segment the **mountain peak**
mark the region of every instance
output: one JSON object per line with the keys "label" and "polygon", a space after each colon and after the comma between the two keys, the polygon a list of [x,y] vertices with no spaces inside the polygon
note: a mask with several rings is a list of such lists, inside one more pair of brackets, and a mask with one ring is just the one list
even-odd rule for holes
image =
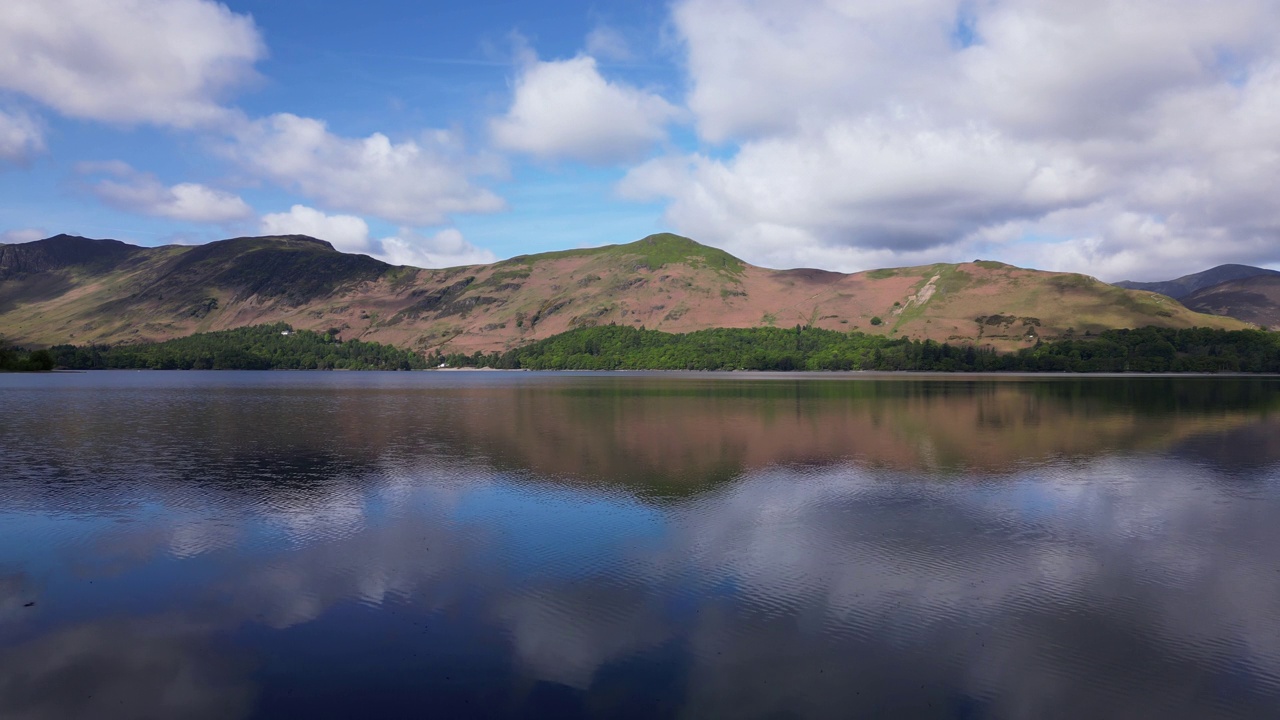
{"label": "mountain peak", "polygon": [[300,234],[289,234],[287,235],[245,236],[211,242],[210,245],[221,244],[250,245],[284,247],[292,246],[313,249],[322,249],[334,252],[339,252],[330,242],[306,235]]}
{"label": "mountain peak", "polygon": [[138,252],[141,248],[113,239],[95,239],[72,235],[60,234],[44,239],[0,246],[0,280],[67,267],[91,265],[103,269],[111,267]]}
{"label": "mountain peak", "polygon": [[745,262],[721,249],[702,244],[690,238],[670,233],[656,233],[629,243],[516,256],[502,263],[527,264],[541,261],[584,257],[608,262],[613,261],[635,262],[635,269],[656,270],[669,264],[696,264],[735,274],[740,273],[746,266]]}
{"label": "mountain peak", "polygon": [[1241,264],[1224,264],[1204,271],[1187,275],[1169,281],[1145,282],[1123,281],[1114,284],[1120,287],[1159,293],[1177,299],[1182,299],[1199,290],[1222,283],[1262,275],[1280,275],[1277,271]]}
{"label": "mountain peak", "polygon": [[39,240],[20,244],[31,246],[58,247],[116,247],[120,246],[133,247],[127,243],[113,239],[90,238],[82,236],[63,233]]}
{"label": "mountain peak", "polygon": [[622,246],[668,247],[694,249],[711,247],[684,236],[666,232],[652,234],[631,243],[623,243]]}

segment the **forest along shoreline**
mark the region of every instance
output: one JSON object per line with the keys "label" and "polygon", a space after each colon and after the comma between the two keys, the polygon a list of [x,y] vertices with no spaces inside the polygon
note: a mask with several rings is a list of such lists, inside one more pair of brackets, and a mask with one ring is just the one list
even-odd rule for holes
{"label": "forest along shoreline", "polygon": [[517,370],[611,370],[846,371],[972,373],[1140,373],[1280,374],[1280,334],[1260,330],[1176,329],[1150,327],[1044,341],[1015,352],[1002,353],[990,348],[804,327],[782,328],[712,329],[680,334],[613,325],[576,329],[503,352],[443,355],[438,349],[411,350],[377,343],[343,339],[335,332],[296,331],[284,323],[197,334],[157,343],[82,346],[62,345],[26,353],[12,349],[0,351],[14,369],[248,369],[414,370],[479,368]]}

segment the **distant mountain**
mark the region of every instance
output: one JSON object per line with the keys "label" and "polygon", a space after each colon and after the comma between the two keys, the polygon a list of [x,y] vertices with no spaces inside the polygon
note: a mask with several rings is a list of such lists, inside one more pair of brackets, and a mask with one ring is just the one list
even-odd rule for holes
{"label": "distant mountain", "polygon": [[1226,264],[1201,272],[1184,276],[1173,280],[1153,282],[1143,282],[1123,281],[1114,284],[1120,287],[1159,293],[1180,300],[1196,291],[1226,282],[1264,275],[1280,276],[1280,272],[1251,266],[1235,264]]}
{"label": "distant mountain", "polygon": [[20,279],[30,275],[76,267],[81,267],[100,272],[110,271],[145,251],[141,248],[114,240],[96,240],[67,235],[58,235],[40,241],[18,244],[0,244],[0,281]]}
{"label": "distant mountain", "polygon": [[1220,283],[1197,291],[1182,299],[1186,306],[1199,312],[1227,316],[1273,329],[1280,329],[1280,272]]}
{"label": "distant mountain", "polygon": [[389,265],[366,256],[340,253],[326,242],[303,236],[234,238],[198,246],[137,247],[116,241],[60,236],[29,243],[0,246],[0,336],[28,346],[156,340],[268,322],[287,322],[299,329],[338,330],[344,339],[366,339],[414,349],[465,353],[507,349],[577,327],[614,323],[681,333],[705,328],[804,325],[955,343],[975,343],[1009,350],[1046,338],[1138,326],[1243,328],[1243,322],[1198,314],[1163,296],[1117,288],[1083,275],[1035,271],[988,261],[878,270],[848,274],[809,269],[773,270],[752,266],[723,251],[673,234],[659,234],[626,244],[521,256],[497,263],[433,270]]}

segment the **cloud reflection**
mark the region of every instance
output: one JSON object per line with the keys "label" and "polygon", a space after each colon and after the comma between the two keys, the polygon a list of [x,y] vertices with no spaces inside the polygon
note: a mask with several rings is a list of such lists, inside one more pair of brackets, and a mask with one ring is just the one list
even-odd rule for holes
{"label": "cloud reflection", "polygon": [[[529,409],[497,414],[491,402],[455,407],[449,427],[416,421],[410,404],[386,398],[357,413],[350,430],[370,442],[318,448],[293,428],[241,448],[222,435],[127,476],[113,464],[92,484],[61,477],[63,493],[50,492],[47,477],[0,483],[13,506],[49,512],[36,534],[82,566],[110,567],[121,588],[146,577],[149,605],[126,617],[117,605],[85,620],[110,591],[45,590],[38,623],[12,623],[0,637],[0,716],[234,717],[249,712],[274,680],[253,674],[254,656],[292,657],[305,672],[300,647],[386,665],[385,682],[423,698],[488,698],[505,708],[535,711],[546,686],[598,714],[758,717],[1264,717],[1280,700],[1280,467],[1272,444],[1241,441],[1278,436],[1274,419],[1243,406],[1219,414],[1124,411],[1091,396],[1082,404],[1000,388],[992,392],[762,402],[730,397],[625,396],[604,416],[569,396],[523,396]],[[0,618],[31,590],[39,556],[28,553],[29,569],[0,578]],[[676,417],[701,403],[730,421],[698,435]],[[618,431],[626,426],[671,452],[646,454]],[[727,462],[717,471],[692,455],[704,440]],[[618,441],[575,460],[575,449],[610,435]],[[560,414],[525,434],[539,407]],[[367,682],[355,671],[343,678],[355,693]],[[868,453],[839,452],[849,437]],[[396,434],[396,421],[428,434]],[[631,472],[601,477],[630,462]],[[666,492],[679,479],[689,491]],[[40,566],[52,578],[66,569]]]}
{"label": "cloud reflection", "polygon": [[94,621],[65,627],[0,650],[0,715],[9,720],[60,720],[66,718],[125,719],[182,717],[194,720],[246,717],[254,704],[254,689],[247,674],[251,667],[248,654],[217,646],[214,629],[174,616],[144,619]]}

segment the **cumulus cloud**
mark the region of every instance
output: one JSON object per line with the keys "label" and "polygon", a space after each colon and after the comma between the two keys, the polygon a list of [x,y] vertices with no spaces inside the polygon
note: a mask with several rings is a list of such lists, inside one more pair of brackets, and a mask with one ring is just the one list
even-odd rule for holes
{"label": "cumulus cloud", "polygon": [[948,238],[975,231],[994,218],[1030,217],[1095,198],[1104,185],[1093,169],[1068,157],[1044,156],[1035,146],[975,127],[940,128],[923,119],[897,116],[892,124],[870,119],[854,123],[836,122],[783,138],[768,138],[746,144],[727,162],[702,157],[654,160],[631,171],[619,187],[624,195],[640,199],[669,196],[673,201],[667,214],[676,225],[697,237],[732,235],[737,246],[780,263],[799,261],[824,245],[854,249],[869,257],[876,251],[907,253],[935,248]]}
{"label": "cumulus cloud", "polygon": [[368,224],[360,217],[349,215],[328,215],[319,210],[301,205],[293,205],[289,212],[269,214],[263,217],[261,223],[262,232],[275,235],[302,234],[329,241],[337,249],[344,252],[369,254],[391,264],[434,268],[494,262],[497,258],[492,252],[477,247],[466,241],[461,232],[453,228],[446,228],[433,235],[424,235],[409,228],[400,228],[398,235],[382,238],[371,238]]}
{"label": "cumulus cloud", "polygon": [[[339,210],[366,214],[413,226],[441,224],[454,212],[487,212],[502,209],[503,200],[472,182],[472,176],[492,171],[491,163],[466,154],[452,132],[430,131],[410,140],[395,142],[379,132],[360,139],[330,134],[323,121],[282,113],[254,121],[223,104],[230,92],[256,79],[254,64],[266,56],[266,46],[253,18],[211,0],[18,0],[0,4],[0,89],[24,94],[68,116],[117,123],[147,123],[228,133],[228,154],[255,176]],[[122,178],[99,181],[91,190],[115,207],[181,220],[222,222],[252,217],[252,211],[239,197],[190,182],[166,188],[153,178],[112,168],[97,168]],[[44,147],[39,124],[28,115],[0,113],[0,160],[22,161]],[[336,237],[349,237],[353,226],[349,219]]]}
{"label": "cumulus cloud", "polygon": [[417,139],[394,142],[379,132],[364,138],[348,138],[331,133],[323,121],[285,113],[243,125],[226,152],[253,173],[332,208],[375,216],[394,222],[413,226],[438,225],[455,213],[493,212],[504,208],[504,202],[497,195],[472,183],[471,176],[493,170],[481,161],[465,154],[455,134],[441,130],[424,133]]}
{"label": "cumulus cloud", "polygon": [[289,212],[264,215],[261,221],[261,230],[264,234],[273,235],[301,234],[328,241],[338,250],[350,253],[367,253],[373,250],[369,235],[369,227],[363,219],[350,215],[328,215],[314,208],[295,204]]}
{"label": "cumulus cloud", "polygon": [[252,217],[254,211],[237,195],[195,183],[183,183],[167,186],[151,175],[138,172],[119,160],[105,163],[82,163],[77,168],[81,174],[107,174],[113,176],[95,182],[89,187],[92,193],[111,206],[131,212],[183,221],[206,223],[225,223]]}
{"label": "cumulus cloud", "polygon": [[393,264],[420,267],[448,267],[496,262],[497,258],[492,252],[475,246],[467,241],[458,229],[446,228],[432,235],[424,235],[403,227],[396,236],[381,239],[382,258]]}
{"label": "cumulus cloud", "polygon": [[659,95],[619,82],[612,82],[602,77],[594,57],[580,55],[572,59],[556,61],[541,61],[531,58],[524,64],[516,81],[512,103],[506,114],[491,121],[490,127],[494,141],[501,147],[548,159],[564,158],[592,163],[605,163],[637,158],[666,137],[666,125],[679,116],[679,110]]}
{"label": "cumulus cloud", "polygon": [[845,118],[882,107],[887,100],[946,85],[936,73],[949,53],[948,29],[960,6],[959,0],[914,0],[904,3],[853,3],[834,0],[802,0],[798,2],[714,0],[684,0],[673,7],[673,22],[686,47],[689,87],[687,101],[696,118],[698,133],[712,142],[757,137],[796,128],[805,119]]}
{"label": "cumulus cloud", "polygon": [[689,89],[686,99],[700,138],[728,150],[652,160],[632,170],[620,188],[625,196],[669,201],[667,218],[675,228],[760,262],[860,268],[915,259],[955,260],[984,255],[1022,259],[1030,264],[1110,276],[1155,277],[1202,269],[1206,263],[1280,261],[1280,225],[1266,189],[1280,185],[1280,42],[1280,6],[1270,0],[1233,0],[1208,6],[1193,0],[1056,3],[1026,0],[1001,3],[931,0],[889,4],[855,4],[829,0],[773,1],[683,0],[673,7],[673,23],[686,51]]}
{"label": "cumulus cloud", "polygon": [[221,121],[229,112],[218,103],[230,90],[254,78],[253,64],[266,55],[265,45],[250,15],[233,13],[225,5],[207,0],[8,0],[0,5],[0,87],[28,95],[68,116],[125,123],[140,122],[186,127]]}
{"label": "cumulus cloud", "polygon": [[1010,223],[1004,226],[985,228],[970,240],[971,245],[984,244],[988,247],[997,247],[1001,258],[1016,264],[1079,271],[1111,279],[1172,277],[1184,273],[1178,268],[1203,269],[1225,262],[1240,262],[1264,265],[1276,262],[1276,231],[1251,231],[1243,224],[1200,224],[1189,212],[1174,211],[1162,217],[1133,211],[1112,199],[1083,207],[1053,212],[1033,221]]}
{"label": "cumulus cloud", "polygon": [[44,150],[43,130],[38,120],[29,114],[22,112],[6,112],[0,109],[0,160],[21,164],[29,160],[31,156]]}

